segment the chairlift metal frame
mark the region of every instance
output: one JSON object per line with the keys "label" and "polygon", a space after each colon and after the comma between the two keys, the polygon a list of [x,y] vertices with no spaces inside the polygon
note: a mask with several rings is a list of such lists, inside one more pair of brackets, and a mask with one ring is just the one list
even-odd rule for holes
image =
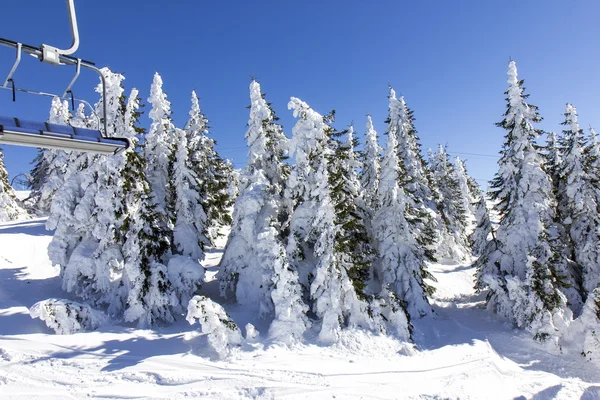
{"label": "chairlift metal frame", "polygon": [[[75,101],[85,104],[91,109],[98,122],[97,130],[71,128],[45,123],[38,123],[22,121],[16,118],[0,118],[0,143],[12,144],[24,146],[83,151],[104,154],[113,154],[126,149],[131,145],[128,139],[104,136],[108,133],[108,127],[106,105],[106,82],[102,71],[92,62],[71,56],[79,48],[79,34],[74,4],[74,0],[66,0],[68,9],[72,36],[72,45],[67,49],[61,49],[46,44],[36,47],[6,39],[0,37],[0,45],[16,49],[16,58],[10,71],[0,88],[12,91],[13,101],[16,101],[16,91],[21,92],[70,100],[73,110]],[[75,74],[62,95],[58,95],[16,87],[13,77],[22,59],[22,53],[28,54],[47,64],[58,66],[75,66]],[[75,98],[72,89],[80,74],[82,67],[96,72],[100,77],[102,89],[103,115],[99,117],[89,103],[84,100]],[[101,123],[104,129],[102,134]]]}

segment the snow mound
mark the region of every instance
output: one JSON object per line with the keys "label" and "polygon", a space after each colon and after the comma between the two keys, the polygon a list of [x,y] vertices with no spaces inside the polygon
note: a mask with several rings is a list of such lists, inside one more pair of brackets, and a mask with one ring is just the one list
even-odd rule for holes
{"label": "snow mound", "polygon": [[107,321],[107,317],[102,313],[96,310],[93,310],[90,306],[72,301],[63,299],[48,299],[35,303],[29,310],[31,318],[38,318],[45,322],[48,327],[54,330],[56,334],[63,335],[73,334],[77,332],[94,330]]}

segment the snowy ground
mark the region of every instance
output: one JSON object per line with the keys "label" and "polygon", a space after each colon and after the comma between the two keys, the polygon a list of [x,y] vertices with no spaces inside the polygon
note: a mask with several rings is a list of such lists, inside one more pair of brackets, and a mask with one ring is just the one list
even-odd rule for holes
{"label": "snowy ground", "polygon": [[[216,399],[338,399],[353,398],[376,399],[411,398],[434,399],[600,399],[600,370],[578,357],[559,357],[546,352],[523,332],[517,331],[497,320],[482,308],[482,298],[472,292],[472,268],[461,265],[433,265],[432,271],[438,280],[435,306],[438,316],[434,319],[415,321],[415,336],[418,348],[412,356],[401,355],[402,345],[390,339],[357,333],[346,334],[342,344],[332,347],[307,345],[291,349],[263,345],[260,341],[245,344],[226,360],[213,360],[199,348],[192,351],[194,329],[183,318],[175,325],[156,331],[140,330],[120,325],[105,326],[94,332],[63,336],[52,335],[42,321],[29,318],[28,308],[37,301],[51,297],[68,298],[60,289],[59,272],[50,265],[45,250],[51,238],[44,228],[44,219],[0,225],[0,399],[80,399],[84,398],[121,399],[203,398]],[[241,326],[250,321],[265,332],[264,324],[230,304],[227,309]],[[213,278],[220,253],[216,251],[209,254],[209,279]],[[205,286],[208,295],[215,296],[216,286],[213,281]]]}

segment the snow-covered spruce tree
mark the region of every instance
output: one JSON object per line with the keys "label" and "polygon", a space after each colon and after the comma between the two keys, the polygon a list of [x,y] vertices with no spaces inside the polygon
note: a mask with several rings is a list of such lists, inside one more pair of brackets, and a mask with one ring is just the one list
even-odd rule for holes
{"label": "snow-covered spruce tree", "polygon": [[[140,114],[138,92],[134,89],[126,105],[123,95],[122,76],[104,69],[107,86],[107,101],[96,104],[99,114],[106,103],[107,111],[108,136],[114,135],[129,138],[134,146],[114,156],[94,156],[86,168],[76,168],[59,194],[71,194],[78,202],[73,210],[62,210],[58,218],[50,218],[56,225],[56,231],[49,249],[51,261],[61,266],[64,289],[75,294],[93,304],[107,307],[110,315],[117,316],[123,315],[126,321],[136,321],[140,327],[149,326],[158,320],[173,321],[172,309],[179,305],[165,266],[162,262],[169,247],[169,232],[165,230],[150,196],[150,186],[145,174],[144,158],[134,150],[137,143],[137,134],[141,132],[135,125]],[[53,211],[61,204],[55,197]],[[77,159],[83,164],[86,154]]]}
{"label": "snow-covered spruce tree", "polygon": [[289,167],[284,163],[287,140],[269,103],[265,101],[259,83],[253,80],[250,85],[250,116],[245,137],[249,146],[247,167],[242,172],[240,193],[235,202],[232,227],[220,266],[219,276],[221,295],[234,299],[241,304],[257,306],[261,316],[273,315],[274,319],[269,330],[270,339],[280,342],[288,342],[300,339],[308,323],[305,315],[307,308],[302,301],[302,291],[298,281],[297,273],[291,269],[281,234],[282,198],[285,182],[289,174]]}
{"label": "snow-covered spruce tree", "polygon": [[361,185],[361,196],[367,210],[371,210],[373,207],[373,202],[376,195],[380,171],[381,145],[379,147],[377,133],[374,128],[371,116],[367,115],[367,120],[365,136],[365,143],[364,150],[362,154]]}
{"label": "snow-covered spruce tree", "polygon": [[8,175],[3,159],[4,156],[1,148],[0,150],[0,222],[5,222],[27,217],[28,213],[21,207],[14,191],[9,182]]}
{"label": "snow-covered spruce tree", "polygon": [[168,192],[168,188],[172,172],[172,155],[175,142],[175,127],[171,119],[171,105],[166,96],[162,88],[163,81],[159,74],[155,73],[151,87],[148,101],[151,106],[149,114],[151,121],[150,129],[145,136],[143,148],[143,153],[146,160],[147,172],[147,176],[152,188],[152,194],[160,212],[168,213],[167,206],[170,197]]}
{"label": "snow-covered spruce tree", "polygon": [[206,225],[207,218],[202,205],[200,195],[202,183],[194,171],[192,161],[189,155],[188,139],[184,130],[176,128],[174,132],[176,141],[173,151],[172,172],[172,178],[169,182],[168,190],[172,193],[171,201],[173,224],[172,253],[188,256],[199,262],[204,259],[204,245],[208,242]]}
{"label": "snow-covered spruce tree", "polygon": [[476,290],[488,290],[487,299],[488,308],[503,316],[519,327],[527,329],[538,339],[543,340],[558,335],[558,327],[570,318],[570,313],[566,306],[566,299],[560,290],[564,285],[564,260],[555,250],[556,234],[548,229],[554,217],[555,200],[552,195],[552,182],[543,167],[543,159],[534,142],[540,132],[532,125],[541,120],[536,107],[526,103],[527,95],[523,94],[522,81],[518,81],[516,64],[511,60],[508,70],[507,108],[503,121],[496,125],[508,131],[499,162],[499,170],[491,184],[491,198],[498,201],[495,207],[500,217],[500,223],[495,235],[495,240],[489,243],[477,263]]}
{"label": "snow-covered spruce tree", "polygon": [[457,181],[460,189],[462,206],[465,211],[468,225],[472,222],[477,204],[481,193],[481,190],[474,179],[468,174],[465,161],[456,156],[454,163],[454,169]]}
{"label": "snow-covered spruce tree", "polygon": [[[115,195],[111,192],[102,196],[102,192],[113,183],[116,174],[108,157],[88,153],[72,152],[69,157],[69,165],[64,177],[64,184],[54,197],[49,218],[47,222],[47,228],[55,230],[48,252],[51,262],[61,267],[61,275],[63,282],[63,289],[95,304],[112,304],[112,286],[118,286],[119,282],[111,283],[111,277],[114,273],[109,266],[115,252],[111,242],[114,237],[114,218],[112,206]],[[122,81],[124,77],[103,69],[106,85],[107,96],[106,101],[108,136],[115,135],[120,106],[119,100],[123,93]],[[87,119],[80,108],[73,122],[80,126],[86,124]],[[103,115],[104,102],[100,100],[96,105],[96,115]],[[102,97],[102,88],[99,84],[96,90]],[[98,198],[103,201],[98,205]]]}
{"label": "snow-covered spruce tree", "polygon": [[233,170],[231,164],[221,158],[215,149],[216,141],[209,136],[208,120],[202,112],[199,106],[199,101],[196,93],[192,91],[191,108],[189,112],[189,119],[184,129],[187,136],[190,162],[190,167],[201,182],[199,195],[207,219],[206,226],[208,239],[213,246],[219,234],[219,227],[232,224],[230,208],[233,204],[234,199],[229,190],[229,185],[233,180]]}
{"label": "snow-covered spruce tree", "polygon": [[486,193],[482,193],[479,200],[476,205],[475,216],[475,228],[469,238],[470,245],[474,256],[480,256],[485,250],[490,239],[490,234],[493,234],[493,228],[490,220],[489,211],[487,207]]}
{"label": "snow-covered spruce tree", "polygon": [[32,166],[29,176],[29,183],[28,187],[30,190],[30,194],[24,202],[25,207],[33,214],[39,216],[43,216],[49,210],[38,209],[43,206],[40,203],[41,191],[46,182],[48,176],[47,175],[49,165],[46,157],[45,156],[45,149],[38,149],[38,152],[36,156],[30,163]]}
{"label": "snow-covered spruce tree", "polygon": [[589,169],[589,173],[594,177],[600,176],[600,142],[598,139],[598,135],[594,129],[590,127],[589,132],[589,136],[588,145],[586,149],[587,165]]}
{"label": "snow-covered spruce tree", "polygon": [[[27,204],[30,209],[40,216],[49,214],[53,197],[57,190],[62,187],[71,152],[61,150],[45,149],[40,149],[36,158],[32,161],[33,167],[31,172],[32,178],[32,184],[30,196],[27,200]],[[61,101],[58,97],[54,97],[52,101],[48,121],[50,123],[62,125],[68,125],[71,117],[69,110],[69,106],[67,101]]]}
{"label": "snow-covered spruce tree", "polygon": [[559,173],[559,207],[562,219],[562,223],[569,236],[571,247],[571,252],[568,256],[576,263],[577,268],[571,270],[570,284],[578,288],[577,282],[581,282],[580,294],[584,303],[589,294],[600,284],[600,218],[598,201],[600,197],[597,172],[591,167],[596,160],[594,155],[586,149],[586,143],[583,131],[579,126],[575,107],[568,103],[565,112],[565,117],[562,141],[561,167]]}
{"label": "snow-covered spruce tree", "polygon": [[292,97],[288,105],[289,109],[293,110],[294,117],[298,119],[292,130],[292,137],[289,143],[290,155],[295,157],[296,162],[292,167],[284,195],[284,205],[291,213],[287,226],[289,230],[286,248],[292,268],[299,272],[299,279],[306,296],[304,300],[308,301],[308,294],[316,260],[312,256],[319,233],[312,228],[320,201],[317,197],[315,188],[327,178],[320,175],[327,169],[320,164],[326,161],[325,154],[328,147],[328,133],[329,127],[322,116],[299,99]]}
{"label": "snow-covered spruce tree", "polygon": [[399,326],[398,331],[408,333],[410,329],[410,317],[418,318],[430,314],[432,310],[426,297],[434,292],[434,288],[426,283],[424,279],[433,277],[427,272],[425,250],[418,242],[418,226],[412,222],[416,212],[411,199],[412,194],[405,184],[407,179],[404,164],[398,157],[398,148],[397,136],[394,131],[389,130],[384,156],[382,162],[376,202],[377,206],[372,224],[378,244],[379,259],[377,263],[376,274],[382,288],[381,298],[388,299],[390,306],[396,308],[398,314],[402,313],[406,315],[404,327]]}
{"label": "snow-covered spruce tree", "polygon": [[440,258],[447,258],[457,261],[464,261],[470,253],[467,234],[468,221],[467,220],[467,212],[464,206],[468,201],[463,195],[462,189],[460,185],[459,177],[456,172],[455,167],[450,161],[446,149],[440,145],[437,152],[432,155],[431,166],[432,180],[438,192],[437,207],[439,218],[440,218],[438,247],[435,255]]}
{"label": "snow-covered spruce tree", "polygon": [[553,191],[554,195],[557,199],[559,198],[558,187],[560,181],[559,177],[561,162],[561,158],[560,149],[557,137],[554,132],[547,132],[547,140],[545,150],[546,150],[544,155],[545,159],[545,168],[551,179],[553,186]]}
{"label": "snow-covered spruce tree", "polygon": [[401,172],[405,175],[402,183],[410,194],[409,200],[415,213],[412,217],[411,223],[416,225],[415,233],[419,244],[424,247],[426,256],[430,261],[434,261],[437,238],[437,230],[434,194],[431,188],[431,174],[421,153],[419,139],[414,124],[413,112],[407,107],[403,97],[397,98],[394,89],[390,87],[389,98],[389,114],[386,122],[388,126],[387,133],[396,135],[398,158],[402,166]]}
{"label": "snow-covered spruce tree", "polygon": [[[63,279],[63,289],[77,292],[77,286],[84,292],[91,280],[81,284],[80,278],[85,281],[84,275],[76,278],[64,276],[65,270],[71,259],[74,249],[79,246],[80,252],[85,246],[81,241],[90,235],[90,220],[94,192],[86,189],[96,181],[95,173],[87,168],[100,156],[92,154],[79,152],[68,152],[56,150],[44,150],[44,157],[49,155],[54,157],[49,163],[57,166],[62,163],[61,169],[50,167],[50,173],[46,182],[42,188],[41,203],[45,203],[45,199],[51,199],[50,210],[46,225],[46,229],[55,231],[51,242],[48,248],[49,257],[52,263],[60,266]],[[50,120],[55,119],[58,123],[59,116],[64,124],[68,123],[60,109],[68,110],[66,103],[59,107],[61,101],[53,101]],[[83,123],[83,118],[79,115],[80,107],[76,115],[75,124]],[[79,261],[71,262],[77,272]],[[88,256],[75,254],[75,258],[80,257],[86,258]],[[108,70],[102,71],[107,77]]]}

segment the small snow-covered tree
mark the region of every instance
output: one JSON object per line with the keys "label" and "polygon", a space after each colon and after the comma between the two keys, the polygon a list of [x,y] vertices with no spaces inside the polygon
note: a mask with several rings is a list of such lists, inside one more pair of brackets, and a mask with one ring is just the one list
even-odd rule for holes
{"label": "small snow-covered tree", "polygon": [[233,204],[234,197],[230,190],[230,184],[235,180],[231,164],[221,158],[215,149],[216,141],[209,136],[208,120],[201,111],[196,93],[192,91],[191,108],[189,112],[189,119],[184,129],[187,137],[190,167],[197,177],[200,183],[199,195],[203,209],[206,215],[206,234],[210,243],[214,245],[216,240],[219,236],[220,227],[230,225],[232,221],[230,208]]}
{"label": "small snow-covered tree", "polygon": [[20,205],[15,193],[8,180],[8,174],[3,159],[4,156],[1,148],[0,150],[0,222],[6,222],[26,217],[29,215]]}
{"label": "small snow-covered tree", "polygon": [[390,299],[390,307],[396,301],[398,312],[406,314],[405,326],[396,328],[402,332],[408,332],[412,329],[409,323],[411,317],[416,318],[431,314],[432,310],[426,297],[434,293],[434,288],[425,282],[426,278],[434,279],[432,275],[426,270],[426,258],[425,249],[418,242],[419,226],[413,223],[416,212],[410,198],[411,193],[404,184],[407,179],[404,164],[398,157],[398,148],[397,136],[392,125],[389,131],[384,155],[382,163],[377,198],[377,208],[372,222],[378,245],[377,249],[379,256],[376,273],[382,287],[381,297]]}
{"label": "small snow-covered tree", "polygon": [[487,207],[487,202],[486,195],[482,193],[476,207],[475,214],[475,229],[469,237],[470,244],[473,256],[479,256],[484,253],[490,239],[490,235],[493,235],[493,228],[490,220],[489,211]]}
{"label": "small snow-covered tree", "polygon": [[106,315],[98,311],[93,309],[88,305],[64,299],[48,299],[35,303],[29,310],[31,318],[38,318],[46,323],[46,325],[56,333],[60,335],[71,334],[78,332],[95,330],[107,321]]}
{"label": "small snow-covered tree", "polygon": [[481,191],[475,180],[468,174],[465,161],[456,156],[454,163],[454,169],[460,190],[462,206],[465,211],[467,220],[469,223],[473,220],[476,207]]}
{"label": "small snow-covered tree", "polygon": [[227,357],[232,347],[241,345],[243,338],[240,330],[233,320],[221,306],[213,301],[203,296],[195,296],[188,304],[186,319],[191,325],[198,321],[201,333],[206,335],[208,345],[214,350],[219,358]]}
{"label": "small snow-covered tree", "polygon": [[516,64],[511,60],[508,70],[507,108],[503,120],[497,125],[507,131],[506,138],[499,161],[499,170],[491,184],[491,197],[497,201],[495,207],[500,217],[500,223],[495,235],[494,243],[487,246],[477,262],[476,289],[488,290],[487,299],[488,307],[513,322],[516,326],[528,329],[534,336],[542,340],[555,335],[560,320],[568,319],[565,296],[560,291],[564,284],[565,261],[556,250],[556,234],[549,230],[554,216],[555,200],[552,194],[552,182],[543,167],[543,160],[534,141],[540,132],[532,125],[541,120],[536,107],[526,103],[527,95],[523,94],[522,81],[518,80]]}
{"label": "small snow-covered tree", "polygon": [[562,145],[562,161],[559,173],[559,207],[562,218],[562,223],[568,233],[572,250],[570,256],[577,266],[572,275],[569,283],[575,286],[577,281],[581,280],[582,284],[581,296],[584,303],[588,295],[600,284],[600,218],[598,201],[600,197],[600,191],[597,183],[598,177],[592,168],[592,164],[596,161],[595,156],[586,150],[586,143],[583,131],[579,126],[576,110],[571,104],[567,104],[565,112],[565,120],[562,124],[567,128],[563,130]]}
{"label": "small snow-covered tree", "polygon": [[372,209],[374,199],[376,196],[377,190],[377,186],[379,179],[380,170],[381,146],[379,147],[377,133],[374,128],[372,120],[370,115],[368,115],[367,120],[365,136],[365,147],[362,156],[361,183],[361,191],[363,200],[367,210]]}
{"label": "small snow-covered tree", "polygon": [[[469,248],[467,210],[464,205],[470,206],[466,175],[459,175],[454,166],[450,161],[446,149],[440,145],[438,151],[432,155],[431,165],[432,179],[438,193],[437,211],[440,219],[439,228],[439,241],[436,256],[440,258],[447,258],[457,261],[465,261],[471,252]],[[465,193],[460,183],[464,184]]]}

